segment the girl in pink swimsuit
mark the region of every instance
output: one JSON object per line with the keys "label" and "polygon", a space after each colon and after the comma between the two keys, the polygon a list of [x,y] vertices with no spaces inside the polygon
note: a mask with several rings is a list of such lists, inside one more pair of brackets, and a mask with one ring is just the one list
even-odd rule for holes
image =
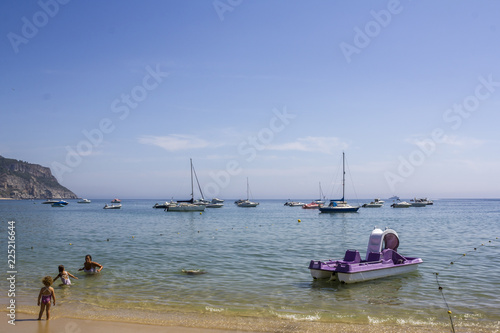
{"label": "girl in pink swimsuit", "polygon": [[44,285],[40,290],[38,298],[38,305],[41,306],[39,314],[38,320],[41,320],[42,315],[45,309],[46,313],[46,319],[48,320],[50,319],[50,315],[51,299],[55,307],[56,303],[56,299],[55,295],[54,290],[51,286],[53,280],[51,276],[46,276],[42,281]]}

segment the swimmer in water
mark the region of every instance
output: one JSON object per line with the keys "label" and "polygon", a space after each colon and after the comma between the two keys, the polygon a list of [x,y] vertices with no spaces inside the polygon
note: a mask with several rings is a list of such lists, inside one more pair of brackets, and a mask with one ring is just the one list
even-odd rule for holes
{"label": "swimmer in water", "polygon": [[77,279],[79,279],[78,278],[67,271],[65,271],[64,266],[65,265],[61,265],[57,268],[59,269],[59,274],[53,279],[54,283],[59,277],[61,280],[63,285],[71,285],[71,282],[69,278],[70,277]]}
{"label": "swimmer in water", "polygon": [[83,271],[82,270],[87,273],[96,273],[100,272],[103,268],[103,266],[96,262],[94,262],[93,263],[92,258],[90,255],[86,255],[85,258],[85,262],[83,267],[79,269],[79,271]]}

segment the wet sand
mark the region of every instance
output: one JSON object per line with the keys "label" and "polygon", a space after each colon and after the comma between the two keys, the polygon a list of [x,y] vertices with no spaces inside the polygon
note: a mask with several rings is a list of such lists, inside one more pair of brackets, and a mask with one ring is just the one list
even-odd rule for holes
{"label": "wet sand", "polygon": [[[10,325],[3,311],[3,318],[0,323],[0,332],[7,332],[32,333],[48,333],[57,332],[72,333],[95,332],[109,332],[132,333],[142,332],[147,333],[158,333],[162,332],[173,333],[228,333],[247,332],[251,333],[266,332],[347,332],[358,333],[401,332],[415,333],[434,332],[449,332],[449,329],[433,327],[407,326],[363,325],[332,323],[311,323],[288,321],[267,321],[257,318],[247,318],[245,326],[238,329],[214,328],[207,328],[161,325],[153,325],[138,323],[124,322],[101,320],[91,320],[68,318],[62,318],[54,317],[48,321],[44,319],[38,321],[36,316],[28,314],[20,313],[16,314],[16,318],[15,325]],[[252,330],[255,326],[259,330]]]}

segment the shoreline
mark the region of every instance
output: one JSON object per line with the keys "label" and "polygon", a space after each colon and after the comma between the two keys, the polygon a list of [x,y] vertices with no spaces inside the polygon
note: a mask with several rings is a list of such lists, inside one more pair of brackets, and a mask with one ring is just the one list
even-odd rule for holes
{"label": "shoreline", "polygon": [[[282,319],[273,319],[253,317],[239,317],[228,321],[225,317],[214,314],[193,314],[180,318],[171,319],[169,314],[164,314],[164,319],[159,322],[158,318],[116,318],[112,319],[99,317],[87,318],[77,318],[58,314],[57,307],[53,307],[51,311],[51,318],[48,322],[43,314],[41,321],[37,320],[38,309],[36,313],[16,312],[15,325],[9,324],[9,319],[6,315],[0,324],[0,331],[25,333],[40,332],[68,332],[99,331],[129,333],[143,332],[148,333],[172,332],[185,333],[231,333],[246,332],[251,333],[274,332],[302,332],[306,333],[321,332],[378,333],[393,332],[415,333],[440,332],[448,332],[449,328],[425,325],[398,325],[338,323],[307,322]],[[8,314],[2,310],[0,313]]]}

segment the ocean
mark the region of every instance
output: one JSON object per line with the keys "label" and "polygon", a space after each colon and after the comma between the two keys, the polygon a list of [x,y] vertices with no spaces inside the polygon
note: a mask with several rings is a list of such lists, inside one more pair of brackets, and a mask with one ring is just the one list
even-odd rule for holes
{"label": "ocean", "polygon": [[[77,277],[70,286],[60,286],[59,280],[53,285],[58,300],[51,316],[125,321],[198,327],[240,329],[246,317],[260,323],[263,331],[270,322],[300,323],[301,327],[316,323],[368,324],[383,329],[384,325],[433,327],[438,330],[450,331],[452,326],[459,331],[500,331],[500,199],[439,199],[432,206],[393,209],[387,199],[383,208],[360,208],[359,213],[331,214],[283,205],[286,200],[260,200],[257,208],[239,208],[229,199],[221,209],[207,209],[203,212],[168,212],[151,207],[165,200],[123,200],[121,210],[103,210],[103,206],[111,200],[96,200],[89,204],[79,204],[72,199],[67,207],[54,208],[39,201],[0,200],[0,246],[5,253],[1,266],[5,276],[15,275],[15,296],[2,292],[0,302],[5,305],[15,298],[16,311],[37,315],[39,308],[35,303],[45,275],[58,276],[58,264]],[[375,227],[395,229],[400,239],[399,253],[424,259],[417,272],[349,285],[311,279],[308,267],[310,259],[342,259],[347,249],[358,249],[364,258],[370,233]],[[83,265],[86,254],[105,267],[100,274],[90,275],[78,271]],[[15,264],[9,268],[8,256],[9,226],[14,226]],[[12,289],[11,281],[3,278],[0,284],[2,290]],[[186,275],[181,270],[203,270],[206,274]],[[260,330],[257,324],[250,329]],[[361,204],[372,200],[359,200]]]}

